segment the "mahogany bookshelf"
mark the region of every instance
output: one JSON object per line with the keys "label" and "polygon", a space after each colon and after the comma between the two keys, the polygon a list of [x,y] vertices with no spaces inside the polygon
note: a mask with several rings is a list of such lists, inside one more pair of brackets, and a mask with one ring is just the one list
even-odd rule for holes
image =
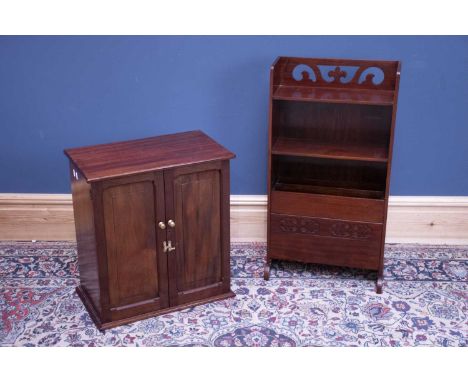
{"label": "mahogany bookshelf", "polygon": [[376,61],[279,57],[271,67],[270,80],[269,148],[268,169],[268,247],[264,278],[269,279],[271,261],[276,259],[362,268],[377,271],[377,292],[381,294],[383,279],[383,260],[394,130],[400,72],[400,61]]}

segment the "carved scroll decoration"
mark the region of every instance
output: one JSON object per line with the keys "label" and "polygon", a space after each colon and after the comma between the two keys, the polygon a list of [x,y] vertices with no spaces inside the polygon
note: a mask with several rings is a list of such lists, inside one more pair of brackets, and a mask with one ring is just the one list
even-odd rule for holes
{"label": "carved scroll decoration", "polygon": [[[336,66],[330,70],[330,66],[325,65],[305,64],[298,64],[293,70],[291,74],[294,79],[299,82],[304,81],[310,81],[317,84],[347,84],[371,86],[379,86],[384,81],[385,75],[383,70],[376,66]],[[376,79],[377,74],[380,79]]]}
{"label": "carved scroll decoration", "polygon": [[279,229],[283,232],[290,233],[307,234],[319,236],[325,236],[342,238],[347,239],[369,239],[372,235],[372,230],[369,224],[361,223],[356,223],[341,221],[335,221],[331,226],[328,224],[321,224],[320,219],[300,217],[285,217],[280,219],[279,224]]}
{"label": "carved scroll decoration", "polygon": [[320,226],[319,222],[317,220],[305,218],[297,218],[287,217],[289,218],[284,218],[280,220],[280,228],[283,232],[296,233],[314,234],[318,234]]}
{"label": "carved scroll decoration", "polygon": [[332,225],[330,232],[331,232],[332,236],[343,238],[364,239],[370,238],[372,232],[370,227],[366,224],[354,223],[341,222],[337,222]]}

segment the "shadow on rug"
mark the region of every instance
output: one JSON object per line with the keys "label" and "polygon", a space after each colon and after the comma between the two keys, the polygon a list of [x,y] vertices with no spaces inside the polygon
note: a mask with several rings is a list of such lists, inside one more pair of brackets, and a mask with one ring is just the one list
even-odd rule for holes
{"label": "shadow on rug", "polygon": [[103,334],[96,329],[74,290],[78,282],[78,274],[75,245],[67,243],[0,243],[0,306],[1,310],[0,345],[5,346],[467,346],[467,283],[468,247],[446,246],[386,245],[386,253],[384,293],[378,296],[374,291],[375,273],[334,267],[277,262],[273,265],[270,281],[263,281],[262,274],[266,247],[262,244],[232,245],[231,252],[232,288],[237,297],[188,309],[108,330]]}

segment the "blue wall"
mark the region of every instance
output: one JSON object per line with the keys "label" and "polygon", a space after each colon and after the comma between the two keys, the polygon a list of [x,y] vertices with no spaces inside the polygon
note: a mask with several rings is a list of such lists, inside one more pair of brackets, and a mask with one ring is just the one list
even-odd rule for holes
{"label": "blue wall", "polygon": [[286,37],[0,37],[0,192],[33,192],[62,193],[69,192],[67,162],[62,152],[63,148],[135,138],[200,128],[238,155],[232,163],[232,194],[262,194],[266,192],[267,111],[269,66],[278,55],[351,58],[398,59],[403,61],[391,188],[392,195],[468,195],[468,37],[330,37],[308,36]]}

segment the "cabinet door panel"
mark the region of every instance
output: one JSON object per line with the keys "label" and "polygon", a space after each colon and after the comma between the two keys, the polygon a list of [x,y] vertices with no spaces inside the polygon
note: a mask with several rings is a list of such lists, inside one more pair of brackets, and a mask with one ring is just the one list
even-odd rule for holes
{"label": "cabinet door panel", "polygon": [[225,274],[225,269],[223,261],[226,257],[223,250],[222,225],[222,168],[219,162],[209,164],[194,166],[165,171],[166,201],[166,208],[167,218],[175,221],[175,227],[168,226],[168,238],[175,246],[175,250],[169,256],[171,306],[209,297],[223,292],[229,279]]}
{"label": "cabinet door panel", "polygon": [[157,245],[163,238],[158,238],[156,227],[156,220],[164,220],[164,199],[162,174],[158,174],[126,178],[123,182],[116,181],[110,182],[103,192],[104,219],[107,249],[109,280],[109,300],[112,319],[123,318],[129,313],[142,313],[168,306],[167,277],[167,264],[165,254],[159,253],[161,246]]}

